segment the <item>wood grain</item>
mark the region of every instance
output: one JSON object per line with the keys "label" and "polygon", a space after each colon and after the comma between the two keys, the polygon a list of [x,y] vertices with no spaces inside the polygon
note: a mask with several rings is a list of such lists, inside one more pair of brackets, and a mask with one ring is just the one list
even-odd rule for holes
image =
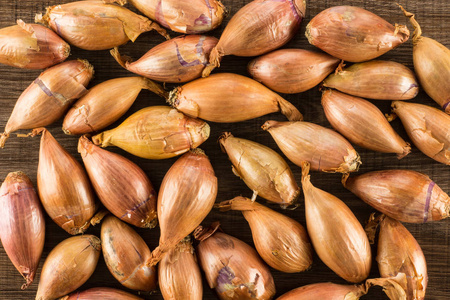
{"label": "wood grain", "polygon": [[[220,150],[217,140],[222,132],[230,131],[237,137],[246,138],[268,146],[281,153],[268,133],[261,130],[260,126],[268,119],[285,120],[281,114],[274,114],[236,124],[211,124],[211,136],[201,147],[208,155],[219,178],[219,189],[217,201],[230,199],[238,195],[251,196],[251,192],[240,179],[232,174],[230,161]],[[440,222],[425,224],[405,224],[422,247],[428,263],[429,281],[426,299],[450,299],[450,250],[449,246],[450,224],[446,219]],[[360,173],[374,170],[399,168],[416,170],[428,174],[445,192],[450,192],[450,168],[434,161],[422,154],[416,147],[412,147],[412,153],[400,161],[394,154],[382,154],[355,147],[360,154],[363,162]],[[0,299],[34,299],[42,265],[50,250],[69,235],[47,218],[47,232],[44,251],[35,282],[25,291],[20,290],[23,280],[8,258],[2,246],[0,248]],[[307,14],[298,33],[284,48],[314,49],[304,35],[306,25],[313,16],[331,6],[344,4],[359,6],[374,12],[392,23],[407,24],[406,20],[392,0],[345,0],[325,0],[321,1],[307,1]],[[401,4],[410,11],[415,12],[423,30],[424,35],[435,39],[450,47],[450,0],[404,0]],[[0,150],[0,180],[4,179],[9,172],[23,170],[35,184],[38,161],[39,138],[18,138],[13,135],[7,142],[5,148]],[[39,75],[40,71],[23,70],[0,65],[0,128],[3,129],[21,92]],[[311,283],[329,281],[342,284],[346,283],[325,266],[315,255],[310,271],[296,274],[285,274],[272,269],[278,296],[294,288]],[[15,24],[16,19],[20,18],[27,22],[32,22],[36,13],[44,12],[46,6],[69,2],[68,0],[0,0],[0,28]],[[373,210],[341,186],[339,175],[314,172],[312,176],[313,184],[335,195],[347,203],[360,221],[364,223]],[[90,86],[112,78],[133,75],[119,66],[107,51],[88,52],[73,47],[70,59],[85,58],[95,66],[95,77]],[[253,245],[250,229],[240,212],[220,212],[214,209],[202,224],[209,225],[212,221],[219,220],[225,232]],[[301,94],[283,96],[301,110],[307,120],[330,128],[321,107],[318,87]],[[111,146],[108,150],[121,154],[138,164],[147,174],[155,187],[159,187],[165,173],[176,159],[154,161],[137,158]],[[135,43],[129,43],[121,48],[121,53],[137,58],[164,39],[153,31],[139,37]],[[113,278],[101,258],[94,275],[80,289],[104,286],[125,289]],[[77,137],[67,136],[61,131],[61,120],[47,127],[57,140],[81,162],[80,157],[76,150]],[[381,59],[397,61],[412,68],[412,42],[408,42],[382,56]],[[151,105],[163,105],[164,101],[147,91],[142,91],[135,103],[126,115],[109,128],[115,127],[131,114],[144,107]],[[224,57],[221,68],[214,72],[231,72],[246,75],[246,66],[251,58]],[[210,34],[218,37],[233,14],[250,0],[222,0],[230,12],[223,25]],[[136,229],[152,249],[158,245],[159,230]],[[305,225],[304,209],[302,205],[295,210],[283,210],[273,205],[268,205],[274,209],[280,211]],[[413,101],[438,107],[422,90]],[[362,299],[388,299],[378,287]],[[404,138],[408,140],[399,120],[395,120],[392,124],[395,130]],[[216,299],[214,293],[204,281],[204,299]],[[376,101],[376,105],[385,113],[389,112],[390,102]],[[141,294],[144,299],[162,299],[159,291],[153,295]],[[301,177],[300,167],[290,164],[297,180]],[[375,260],[370,274],[371,278],[379,276]],[[89,228],[88,233],[100,236],[100,227]],[[374,256],[377,250],[373,247]],[[175,87],[167,84],[167,88]]]}

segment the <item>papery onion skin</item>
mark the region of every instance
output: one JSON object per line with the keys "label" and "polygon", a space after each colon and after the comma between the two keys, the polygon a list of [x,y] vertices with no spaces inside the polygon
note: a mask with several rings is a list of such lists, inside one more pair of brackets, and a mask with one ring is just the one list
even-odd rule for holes
{"label": "papery onion skin", "polygon": [[324,283],[319,283],[306,285],[295,289],[288,292],[276,299],[279,300],[310,300],[315,299],[338,300],[358,300],[359,298],[367,293],[364,285],[344,285],[336,284],[329,282]]}
{"label": "papery onion skin", "polygon": [[253,79],[264,84],[264,85],[277,92],[291,94],[300,93],[310,89],[316,86],[326,78],[331,72],[335,70],[338,65],[340,60],[327,54],[301,49],[280,49],[254,59],[249,63],[247,68]]}
{"label": "papery onion skin", "polygon": [[151,19],[156,21],[165,27],[177,32],[191,34],[196,34],[206,32],[214,29],[220,25],[227,11],[223,4],[218,0],[192,0],[188,2],[173,0],[166,1],[156,0],[129,0],[127,1]]}
{"label": "papery onion skin", "polygon": [[17,101],[9,119],[5,127],[4,133],[0,136],[0,147],[3,147],[11,132],[21,129],[31,129],[49,125],[61,118],[73,102],[80,97],[87,93],[86,87],[92,78],[94,72],[93,67],[87,60],[75,60],[62,63],[46,70],[26,88]]}
{"label": "papery onion skin", "polygon": [[68,296],[61,298],[61,300],[100,300],[98,299],[107,300],[143,300],[143,299],[134,295],[128,293],[124,291],[112,288],[102,287],[98,288],[93,288],[80,292],[76,292]]}
{"label": "papery onion skin", "polygon": [[408,135],[416,147],[425,154],[438,162],[450,165],[450,134],[449,130],[450,126],[450,116],[435,108],[425,105],[414,103],[408,103],[399,101],[395,101],[392,103],[393,111],[401,120]]}
{"label": "papery onion skin", "polygon": [[70,51],[70,47],[67,43],[51,30],[39,24],[26,24],[19,19],[16,25],[0,29],[0,63],[15,67],[27,69],[43,69],[52,66],[65,60],[69,55]]}
{"label": "papery onion skin", "polygon": [[167,299],[202,300],[203,290],[201,274],[194,251],[189,237],[180,242],[177,246],[166,253],[158,265],[158,275],[159,285],[163,298]]}
{"label": "papery onion skin", "polygon": [[305,212],[307,228],[310,238],[316,252],[322,261],[332,270],[338,275],[349,282],[356,283],[360,282],[368,277],[372,261],[370,244],[366,234],[359,221],[345,203],[333,195],[317,188],[313,186],[310,181],[309,168],[309,163],[306,162],[302,164],[302,184],[305,200]]}
{"label": "papery onion skin", "polygon": [[129,71],[154,80],[163,82],[174,83],[188,82],[197,78],[201,77],[202,72],[208,63],[211,50],[217,44],[218,40],[214,37],[199,35],[188,35],[171,39],[160,44],[151,49],[139,59],[135,61],[126,56],[121,56],[117,48],[110,51],[111,54],[121,66]]}
{"label": "papery onion skin", "polygon": [[52,300],[67,295],[85,283],[93,273],[97,265],[101,250],[101,243],[100,239],[93,235],[82,235],[68,238],[57,245],[49,254],[42,268],[40,280],[36,297],[36,300]]}
{"label": "papery onion skin", "polygon": [[45,221],[43,211],[36,192],[29,178],[22,171],[9,173],[2,184],[0,190],[0,235],[2,244],[6,253],[13,264],[26,281],[21,288],[25,289],[33,282],[43,250],[45,237]]}
{"label": "papery onion skin", "polygon": [[238,11],[231,19],[225,28],[216,47],[212,50],[210,58],[210,64],[203,72],[203,77],[207,77],[215,67],[220,66],[220,58],[226,55],[247,56],[257,56],[278,48],[288,42],[296,33],[305,14],[306,4],[305,0],[281,0],[275,1],[257,0],[253,0]]}
{"label": "papery onion skin", "polygon": [[138,15],[131,11],[118,5],[112,4],[115,2],[122,4],[121,0],[90,0],[86,1],[79,1],[47,7],[46,15],[36,15],[35,21],[47,25],[54,31],[72,45],[85,50],[106,50],[126,43],[130,40],[134,42],[140,34],[151,30],[155,30],[168,39],[169,37],[166,32],[157,24],[142,16]]}
{"label": "papery onion skin", "polygon": [[228,210],[228,209],[241,211],[244,217],[248,222],[252,231],[252,235],[255,247],[261,257],[268,265],[277,270],[288,273],[293,273],[305,271],[312,265],[312,247],[307,233],[305,229],[301,224],[286,216],[270,209],[250,199],[242,197],[237,197],[231,200],[222,202],[217,206],[223,210]]}
{"label": "papery onion skin", "polygon": [[380,223],[380,232],[378,242],[378,251],[376,259],[378,263],[378,267],[382,277],[395,277],[400,273],[406,274],[407,286],[406,292],[408,300],[420,300],[424,299],[428,281],[427,267],[425,257],[419,244],[412,235],[400,222],[386,216]]}
{"label": "papery onion skin", "polygon": [[282,207],[286,207],[295,203],[300,193],[300,189],[296,182],[293,174],[287,163],[280,155],[270,148],[255,142],[248,140],[234,137],[230,132],[225,132],[219,139],[219,143],[222,149],[228,156],[232,164],[233,173],[244,181],[250,189],[259,196],[275,203],[279,203]]}
{"label": "papery onion skin", "polygon": [[107,266],[112,275],[124,286],[131,289],[149,292],[155,290],[157,286],[157,272],[155,267],[146,265],[146,261],[151,257],[151,253],[147,245],[140,235],[129,226],[114,216],[109,215],[103,220],[101,230],[102,252]]}
{"label": "papery onion skin", "polygon": [[42,132],[39,154],[39,161],[37,173],[37,185],[40,199],[46,212],[56,224],[72,235],[83,233],[89,226],[89,222],[96,210],[96,206],[94,194],[87,175],[80,163],[65,150],[46,129],[40,129]]}
{"label": "papery onion skin", "polygon": [[322,11],[309,22],[306,28],[306,36],[311,44],[332,55],[340,59],[351,62],[359,62],[371,60],[395,48],[408,40],[410,33],[406,26],[395,24],[395,27],[382,18],[362,8],[353,6],[334,6]]}
{"label": "papery onion skin", "polygon": [[79,138],[78,150],[83,160],[87,173],[98,196],[103,205],[113,214],[121,220],[138,227],[147,228],[154,228],[157,222],[156,205],[157,194],[154,188],[144,171],[131,161],[124,157],[116,153],[110,152],[92,144],[87,137],[83,136]]}
{"label": "papery onion skin", "polygon": [[383,114],[375,105],[364,99],[344,94],[334,90],[325,90],[322,95],[321,103],[324,109],[325,114],[332,127],[344,136],[351,142],[365,148],[384,153],[396,153],[398,158],[400,159],[409,154],[411,149],[409,144],[404,141],[393,129]]}
{"label": "papery onion skin", "polygon": [[105,81],[91,88],[82,98],[77,101],[67,113],[63,122],[63,131],[68,134],[80,135],[103,129],[117,120],[128,111],[142,89],[147,89],[163,97],[166,93],[161,86],[143,77],[125,77],[123,78],[117,78]]}
{"label": "papery onion skin", "polygon": [[207,281],[210,287],[215,289],[220,299],[224,300],[231,299],[272,299],[275,293],[275,286],[272,275],[267,265],[263,262],[254,249],[242,241],[229,235],[216,231],[219,225],[214,223],[209,229],[204,229],[200,226],[196,230],[194,234],[195,238],[200,241],[197,247],[197,253],[200,265],[205,273]]}
{"label": "papery onion skin", "polygon": [[257,81],[241,75],[229,73],[220,73],[204,78],[198,79],[174,89],[170,94],[168,101],[170,105],[182,112],[192,117],[220,123],[226,123],[239,122],[259,117],[270,113],[279,112],[279,111],[292,121],[298,121],[304,118],[295,106]]}
{"label": "papery onion skin", "polygon": [[447,114],[450,114],[450,49],[433,39],[421,36],[422,32],[419,24],[415,19],[415,15],[406,11],[400,6],[407,18],[408,16],[415,30],[413,36],[413,57],[414,69],[417,76],[422,87],[429,96],[440,105]]}
{"label": "papery onion skin", "polygon": [[281,151],[296,165],[301,166],[303,161],[308,161],[311,165],[311,169],[326,172],[338,172],[345,173],[357,171],[361,162],[359,155],[348,141],[339,134],[332,130],[313,123],[303,122],[279,122],[270,120],[264,123],[262,129],[267,131],[271,134]]}
{"label": "papery onion skin", "polygon": [[178,243],[195,229],[199,225],[212,209],[216,198],[218,187],[218,183],[212,166],[207,156],[202,150],[197,148],[185,154],[176,161],[168,171],[164,177],[160,187],[157,204],[159,222],[161,234],[158,247],[152,253],[152,259],[149,263],[153,265],[160,261],[164,253],[175,247]]}
{"label": "papery onion skin", "polygon": [[386,61],[377,60],[355,64],[330,75],[323,83],[323,86],[336,89],[340,91],[354,96],[379,100],[408,100],[417,96],[419,89],[419,85],[413,72],[408,68],[402,64],[391,61]]}
{"label": "papery onion skin", "polygon": [[112,145],[116,146],[132,154],[143,158],[152,159],[167,159],[184,153],[201,145],[204,141],[208,139],[210,132],[210,128],[208,124],[201,120],[188,117],[174,109],[164,106],[152,106],[140,110],[129,117],[121,124],[116,128],[103,132],[92,137],[93,144],[105,147]]}
{"label": "papery onion skin", "polygon": [[450,197],[436,184],[427,175],[411,170],[385,170],[369,172],[358,176],[343,178],[343,185],[362,200],[384,214],[392,218],[402,222],[415,223],[422,223],[440,220],[449,217],[450,201]]}

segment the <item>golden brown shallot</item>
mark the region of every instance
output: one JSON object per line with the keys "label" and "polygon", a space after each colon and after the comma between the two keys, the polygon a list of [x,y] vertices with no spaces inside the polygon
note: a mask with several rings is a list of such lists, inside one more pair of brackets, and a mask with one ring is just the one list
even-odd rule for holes
{"label": "golden brown shallot", "polygon": [[247,67],[248,71],[255,80],[262,83],[271,89],[277,92],[291,94],[304,92],[316,86],[326,78],[329,74],[335,70],[338,65],[340,60],[327,54],[300,49],[284,49],[277,50],[252,60]]}
{"label": "golden brown shallot", "polygon": [[361,163],[359,155],[348,141],[343,137],[334,131],[316,124],[305,122],[288,122],[266,121],[262,127],[262,129],[267,131],[271,134],[281,151],[294,163],[300,167],[305,160],[309,162],[312,170],[328,172],[336,172],[345,173],[357,171]]}
{"label": "golden brown shallot", "polygon": [[45,223],[43,211],[36,192],[29,178],[22,171],[9,173],[0,187],[0,236],[3,247],[10,260],[26,281],[22,286],[22,289],[26,289],[33,281],[35,276],[44,246],[45,232]]}
{"label": "golden brown shallot", "polygon": [[43,69],[52,66],[65,60],[69,55],[70,51],[70,47],[67,43],[51,30],[39,24],[27,24],[19,19],[16,25],[0,29],[0,63],[20,68],[31,69]]}
{"label": "golden brown shallot", "polygon": [[129,57],[120,55],[118,48],[114,48],[110,53],[120,65],[129,71],[157,81],[173,83],[187,82],[195,79],[201,77],[201,73],[208,63],[211,50],[217,44],[218,40],[214,37],[199,35],[188,35],[171,39],[160,44],[151,49],[138,60],[134,61]]}
{"label": "golden brown shallot", "polygon": [[124,0],[88,0],[86,1],[79,1],[47,7],[46,13],[43,17],[42,14],[36,15],[35,21],[47,25],[65,40],[75,46],[85,50],[104,50],[119,46],[126,43],[130,40],[134,42],[139,35],[144,32],[155,30],[168,39],[169,37],[164,29],[150,20],[114,3],[124,4]]}
{"label": "golden brown shallot", "polygon": [[311,44],[336,57],[343,60],[353,62],[360,62],[373,59],[395,48],[408,40],[410,33],[406,26],[397,24],[393,25],[377,15],[362,8],[353,6],[334,6],[322,11],[313,18],[308,24],[306,28],[306,36]]}
{"label": "golden brown shallot", "polygon": [[302,115],[294,105],[256,81],[247,77],[230,73],[220,73],[208,77],[195,80],[180,87],[175,88],[170,94],[168,101],[170,105],[182,112],[192,117],[220,123],[228,123],[244,121],[279,111],[292,121],[298,121],[303,119]]}
{"label": "golden brown shallot", "polygon": [[0,136],[0,147],[3,147],[11,132],[21,129],[31,129],[49,125],[61,118],[73,102],[87,92],[86,87],[93,76],[93,67],[85,60],[74,60],[62,63],[46,70],[36,79],[31,84],[21,95],[17,101],[9,119],[5,127],[4,133]]}
{"label": "golden brown shallot", "polygon": [[188,117],[174,109],[164,106],[152,106],[140,110],[129,117],[121,124],[116,128],[103,132],[92,137],[93,143],[102,147],[106,147],[111,145],[116,146],[134,155],[149,159],[164,159],[173,157],[184,153],[201,145],[204,141],[208,139],[210,132],[210,128],[208,124],[201,120]]}
{"label": "golden brown shallot", "polygon": [[351,142],[362,147],[372,150],[385,153],[396,153],[398,158],[400,159],[409,154],[411,149],[410,145],[401,138],[393,129],[383,114],[375,105],[364,99],[344,94],[334,90],[325,90],[322,95],[322,104],[326,116],[333,128],[343,135]]}
{"label": "golden brown shallot", "polygon": [[144,300],[141,298],[121,290],[110,288],[102,287],[100,288],[93,288],[80,292],[75,292],[68,296],[62,298],[59,300],[100,300],[98,299],[105,300]]}

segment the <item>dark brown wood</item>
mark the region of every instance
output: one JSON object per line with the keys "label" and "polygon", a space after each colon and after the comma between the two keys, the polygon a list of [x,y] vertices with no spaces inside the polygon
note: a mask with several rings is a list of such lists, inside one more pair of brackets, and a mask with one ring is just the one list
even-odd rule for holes
{"label": "dark brown wood", "polygon": [[[219,180],[219,190],[217,201],[230,199],[238,195],[251,196],[251,192],[240,179],[232,174],[231,165],[225,154],[221,152],[217,140],[222,132],[231,131],[235,136],[249,139],[271,147],[281,153],[268,133],[261,130],[260,126],[268,119],[286,120],[281,114],[274,114],[236,124],[211,124],[211,137],[201,146],[210,158]],[[447,219],[439,222],[424,224],[405,224],[422,247],[428,263],[429,281],[426,299],[450,299],[450,253],[449,242],[450,224]],[[411,154],[399,161],[394,154],[382,154],[356,147],[362,158],[361,173],[374,170],[399,168],[416,170],[428,174],[445,192],[450,192],[450,168],[427,157],[413,146]],[[35,281],[25,292],[20,290],[23,280],[0,246],[0,299],[34,299],[43,262],[52,248],[70,236],[47,217],[46,241],[43,255]],[[311,18],[321,11],[331,6],[344,4],[359,6],[374,12],[392,23],[408,24],[393,0],[327,0],[323,1],[307,1],[307,14],[298,33],[284,48],[315,49],[308,43],[304,34],[306,25]],[[448,47],[450,46],[450,0],[405,0],[401,3],[408,10],[417,14],[417,19],[422,26],[424,35],[435,39]],[[0,181],[4,179],[9,172],[23,170],[35,184],[38,161],[39,138],[18,138],[14,135],[7,141],[5,149],[0,149]],[[0,129],[3,130],[16,101],[24,89],[39,75],[40,71],[24,70],[0,65]],[[286,274],[272,270],[277,289],[277,296],[297,287],[312,283],[328,281],[342,284],[346,283],[325,266],[315,254],[312,268],[304,273]],[[0,0],[0,28],[15,24],[16,19],[20,18],[27,22],[33,22],[35,14],[44,12],[46,6],[69,2],[69,0]],[[340,175],[312,172],[312,183],[346,202],[361,222],[365,222],[373,210],[341,186]],[[134,75],[118,65],[107,51],[84,51],[73,47],[70,59],[87,58],[95,67],[95,77],[90,86],[112,78]],[[330,127],[321,108],[318,87],[304,93],[284,96],[301,110],[306,120]],[[220,220],[224,231],[252,245],[251,232],[240,212],[220,212],[214,209],[202,224],[208,225],[213,221]],[[160,161],[154,161],[137,158],[115,147],[109,147],[108,150],[121,154],[138,164],[147,174],[157,189],[166,171],[175,162],[176,158]],[[121,48],[121,53],[138,58],[152,47],[164,41],[156,32],[149,32],[139,37],[135,43],[129,43]],[[104,286],[125,289],[110,275],[101,256],[96,272],[81,289]],[[61,120],[48,128],[57,140],[81,162],[77,150],[77,137],[67,136],[61,131]],[[115,127],[131,114],[144,107],[152,105],[163,105],[164,101],[147,91],[142,91],[138,99],[126,115],[109,128]],[[408,42],[380,58],[396,61],[412,68],[412,42]],[[246,75],[246,65],[250,59],[230,56],[223,59],[221,68],[214,72],[231,72]],[[221,27],[210,33],[218,38],[233,14],[250,0],[222,0],[230,13]],[[268,205],[305,225],[304,209],[301,196],[300,207],[295,210],[283,210],[273,205]],[[143,237],[152,249],[158,245],[159,229],[148,230],[135,228]],[[412,101],[438,107],[422,90]],[[364,299],[388,299],[379,288],[374,288]],[[392,124],[402,137],[409,140],[399,120],[395,120]],[[376,101],[376,105],[385,113],[389,113],[390,101]],[[204,281],[204,299],[215,299],[214,293]],[[162,299],[159,291],[155,295],[141,294],[144,299]],[[369,277],[379,277],[375,259]],[[290,164],[299,183],[301,173],[299,167]],[[97,226],[86,232],[99,236],[101,229]],[[374,258],[377,251],[373,246]]]}

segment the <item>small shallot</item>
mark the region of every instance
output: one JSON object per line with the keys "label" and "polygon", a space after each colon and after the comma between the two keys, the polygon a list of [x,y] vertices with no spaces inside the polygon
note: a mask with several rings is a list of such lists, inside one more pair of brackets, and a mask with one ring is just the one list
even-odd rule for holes
{"label": "small shallot", "polygon": [[276,292],[273,278],[267,265],[263,262],[254,249],[242,241],[229,235],[217,231],[219,225],[217,222],[212,224],[210,228],[204,228],[200,226],[196,229],[194,235],[196,239],[200,241],[197,250],[200,265],[205,273],[207,281],[210,287],[215,289],[220,299],[224,300],[233,299],[241,299],[239,300],[251,299],[264,300],[272,298]]}
{"label": "small shallot", "polygon": [[67,113],[63,122],[63,131],[68,134],[80,135],[103,129],[110,125],[124,115],[134,102],[142,89],[147,89],[163,97],[166,93],[162,87],[148,79],[141,77],[125,77],[113,79],[100,83],[89,90],[87,94],[77,101]]}
{"label": "small shallot", "polygon": [[102,147],[106,147],[111,145],[116,146],[134,155],[149,159],[167,159],[184,153],[201,145],[204,141],[208,139],[210,132],[210,128],[208,124],[201,120],[188,117],[174,109],[166,106],[152,106],[140,110],[129,117],[121,124],[116,128],[103,132],[92,137],[93,143]]}
{"label": "small shallot", "polygon": [[168,101],[170,105],[182,112],[192,117],[220,123],[226,123],[239,122],[259,117],[270,113],[279,112],[283,114],[291,121],[299,121],[303,119],[302,115],[295,106],[257,81],[244,76],[230,73],[222,73],[213,75],[206,78],[201,78],[174,89],[170,94]]}
{"label": "small shallot", "polygon": [[186,237],[174,248],[168,251],[163,257],[158,266],[158,279],[161,292],[164,299],[169,299],[198,300],[202,300],[203,290],[201,273],[197,261],[196,256],[189,237]]}
{"label": "small shallot", "polygon": [[429,157],[439,162],[450,165],[450,116],[435,108],[425,105],[414,103],[410,103],[399,101],[395,101],[392,103],[393,111],[401,120],[408,135],[416,147]]}
{"label": "small shallot", "polygon": [[146,260],[151,257],[151,253],[147,245],[140,235],[129,226],[122,222],[114,216],[109,215],[102,221],[101,232],[102,252],[107,266],[112,275],[124,286],[131,289],[150,292],[156,289],[157,281],[157,272],[155,267],[146,265]]}
{"label": "small shallot", "polygon": [[195,230],[212,209],[216,198],[218,187],[218,182],[211,164],[205,153],[200,149],[194,149],[180,157],[172,166],[168,171],[164,177],[160,187],[157,204],[161,235],[159,241],[159,245],[152,253],[152,259],[149,263],[154,265],[161,260],[163,255],[178,244],[185,237]]}
{"label": "small shallot", "polygon": [[326,87],[333,88],[348,94],[359,97],[381,100],[408,100],[413,98],[418,94],[419,86],[414,74],[411,70],[402,64],[391,61],[371,61],[367,62],[354,64],[352,66],[339,70],[334,74],[330,75],[322,84]]}
{"label": "small shallot", "polygon": [[210,59],[210,65],[206,67],[203,73],[203,77],[209,76],[213,69],[220,66],[220,58],[226,55],[247,56],[257,56],[279,48],[290,40],[296,33],[305,14],[306,6],[306,0],[279,0],[275,1],[259,0],[253,0],[238,11],[229,22],[223,32],[218,43],[211,52]]}
{"label": "small shallot", "polygon": [[410,33],[406,26],[395,24],[395,27],[382,18],[375,14],[362,8],[353,6],[334,6],[322,11],[312,19],[306,28],[306,36],[311,44],[336,57],[343,60],[353,62],[360,62],[373,59],[395,48],[408,40]]}
{"label": "small shallot", "polygon": [[80,97],[87,93],[86,87],[92,78],[94,73],[92,65],[86,60],[72,60],[60,64],[46,70],[36,79],[32,82],[19,98],[0,138],[0,147],[3,147],[11,132],[21,129],[31,129],[49,125],[61,118],[73,102]]}
{"label": "small shallot", "polygon": [[324,80],[329,74],[335,70],[338,65],[340,60],[327,54],[301,49],[283,49],[275,51],[252,60],[248,65],[248,71],[255,80],[260,82],[276,92],[292,94],[304,92],[314,87]]}
{"label": "small shallot", "polygon": [[63,61],[69,56],[70,50],[70,46],[54,32],[44,26],[37,24],[26,24],[19,19],[16,25],[0,29],[0,63],[20,68],[31,69],[44,69],[54,65]]}
{"label": "small shallot", "polygon": [[302,165],[302,184],[305,200],[305,214],[308,233],[315,250],[322,261],[332,270],[338,275],[349,282],[356,283],[360,282],[368,277],[372,261],[369,240],[363,228],[358,220],[345,203],[333,195],[317,188],[313,186],[310,180],[309,169],[309,163],[305,162]]}
{"label": "small shallot", "polygon": [[241,211],[250,226],[255,247],[261,257],[268,265],[277,270],[288,273],[302,272],[306,270],[312,265],[312,248],[306,230],[301,224],[286,216],[270,209],[250,199],[242,197],[237,197],[231,200],[222,202],[217,205],[221,210],[234,210]]}
{"label": "small shallot", "polygon": [[59,300],[100,300],[98,299],[105,300],[143,300],[143,299],[134,295],[128,293],[124,291],[112,288],[100,287],[102,288],[93,288],[80,292],[75,292],[68,296],[62,298]]}
{"label": "small shallot", "polygon": [[296,165],[301,166],[303,161],[307,161],[311,164],[311,169],[326,172],[334,172],[347,173],[357,171],[361,162],[360,157],[353,147],[344,137],[332,130],[313,123],[303,122],[288,122],[266,121],[262,127],[262,129],[267,131],[271,134],[281,151]]}
{"label": "small shallot", "polygon": [[87,137],[83,136],[79,138],[78,150],[82,158],[91,182],[102,204],[113,214],[123,221],[138,227],[147,228],[151,228],[155,227],[157,222],[156,207],[156,192],[144,171],[131,161],[124,157],[116,153],[110,152],[92,144]]}
{"label": "small shallot", "polygon": [[122,0],[88,0],[86,1],[79,1],[47,7],[45,15],[40,14],[36,16],[35,21],[47,25],[65,40],[75,46],[85,50],[104,50],[119,46],[126,43],[130,40],[134,42],[140,34],[148,31],[155,30],[166,38],[169,38],[165,30],[156,23],[125,8],[114,4],[114,2],[121,4],[127,2]]}
{"label": "small shallot", "polygon": [[228,156],[232,164],[232,170],[235,175],[241,178],[254,193],[265,199],[280,204],[283,208],[295,203],[300,193],[300,189],[296,182],[293,174],[287,163],[280,155],[270,148],[255,142],[248,140],[234,137],[231,133],[226,132],[219,138],[219,142],[222,149]]}
{"label": "small shallot", "polygon": [[437,221],[449,217],[450,201],[450,197],[436,184],[427,175],[411,170],[384,170],[382,171],[374,171],[353,177],[344,176],[343,181],[343,186],[349,190],[365,202],[379,211],[392,218],[402,222],[417,223],[423,223],[431,221]]}
{"label": "small shallot", "polygon": [[120,65],[129,71],[157,81],[173,83],[187,82],[195,79],[201,77],[202,72],[208,63],[211,50],[217,44],[218,40],[214,37],[198,35],[188,35],[171,39],[160,44],[150,50],[135,62],[129,57],[120,55],[118,48],[114,48],[110,53]]}
{"label": "small shallot", "polygon": [[22,286],[22,289],[26,289],[33,281],[35,276],[44,246],[45,232],[45,223],[43,211],[37,195],[31,181],[24,173],[19,171],[9,173],[2,184],[0,190],[0,236],[3,247],[10,260],[26,281]]}
{"label": "small shallot", "polygon": [[39,154],[39,161],[37,173],[37,183],[40,199],[47,213],[54,222],[70,234],[74,235],[86,231],[96,210],[95,197],[87,175],[80,163],[64,149],[46,129],[39,129],[34,132],[35,134],[42,133]]}
{"label": "small shallot", "polygon": [[324,90],[321,102],[326,116],[333,128],[343,135],[351,142],[362,147],[375,151],[386,153],[396,153],[398,158],[400,159],[409,154],[411,149],[409,143],[406,142],[396,133],[383,114],[375,105],[364,99],[352,96],[333,90]]}
{"label": "small shallot", "polygon": [[58,244],[49,254],[42,268],[39,284],[36,297],[36,300],[53,300],[71,293],[85,283],[93,273],[97,265],[101,250],[101,242],[99,238],[93,235],[82,235],[69,238]]}

